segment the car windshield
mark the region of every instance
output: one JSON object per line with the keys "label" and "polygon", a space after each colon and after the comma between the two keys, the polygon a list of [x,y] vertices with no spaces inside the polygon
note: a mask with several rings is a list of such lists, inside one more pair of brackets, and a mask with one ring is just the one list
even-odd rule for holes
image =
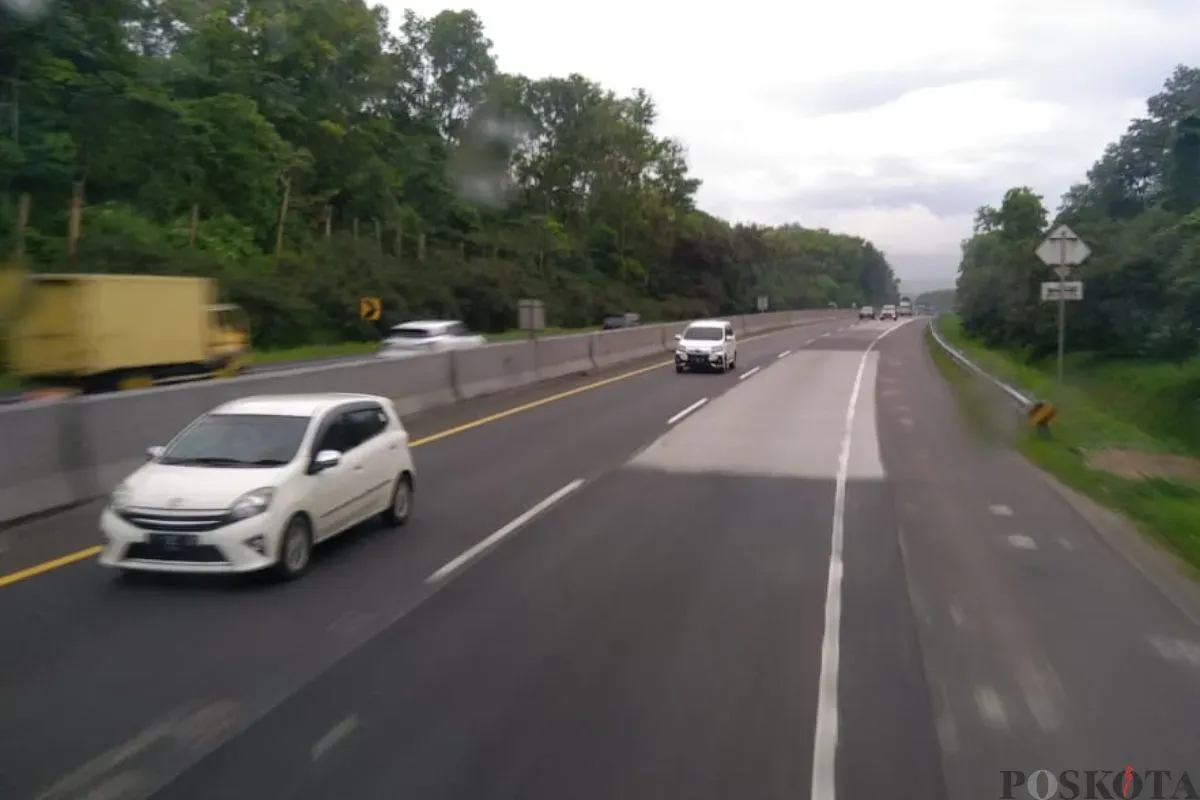
{"label": "car windshield", "polygon": [[686,340],[701,341],[721,341],[724,337],[722,328],[713,326],[694,326],[688,328],[684,333],[682,338]]}
{"label": "car windshield", "polygon": [[437,334],[435,331],[429,328],[415,327],[397,327],[391,329],[388,334],[388,338],[393,339],[419,339],[430,338]]}
{"label": "car windshield", "polygon": [[308,417],[252,414],[211,414],[202,418],[189,428],[161,454],[158,460],[160,464],[186,466],[270,467],[288,464],[294,459],[299,449],[310,421]]}

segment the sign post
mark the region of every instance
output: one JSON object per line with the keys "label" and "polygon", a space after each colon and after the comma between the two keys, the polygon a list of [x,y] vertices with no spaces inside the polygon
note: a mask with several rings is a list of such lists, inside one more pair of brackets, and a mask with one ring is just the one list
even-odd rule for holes
{"label": "sign post", "polygon": [[545,329],[545,321],[544,302],[536,299],[519,299],[518,304],[518,328],[529,332],[530,338],[535,338],[537,331]]}
{"label": "sign post", "polygon": [[756,303],[757,310],[759,313],[763,313],[767,311],[769,307],[769,300],[767,296],[758,296]]}
{"label": "sign post", "polygon": [[1091,253],[1089,247],[1067,225],[1060,225],[1036,249],[1036,255],[1047,265],[1053,267],[1059,279],[1053,291],[1047,292],[1047,283],[1042,286],[1042,300],[1057,299],[1058,305],[1057,378],[1060,391],[1063,383],[1063,369],[1065,342],[1065,305],[1068,300],[1082,300],[1082,282],[1067,282],[1072,267],[1081,265]]}

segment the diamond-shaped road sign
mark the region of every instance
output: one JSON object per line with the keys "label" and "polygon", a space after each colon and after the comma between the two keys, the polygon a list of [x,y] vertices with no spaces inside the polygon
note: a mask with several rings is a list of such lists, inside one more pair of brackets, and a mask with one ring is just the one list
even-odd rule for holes
{"label": "diamond-shaped road sign", "polygon": [[1036,250],[1036,254],[1045,264],[1055,267],[1069,267],[1081,265],[1090,255],[1090,249],[1067,225],[1059,225],[1039,246]]}

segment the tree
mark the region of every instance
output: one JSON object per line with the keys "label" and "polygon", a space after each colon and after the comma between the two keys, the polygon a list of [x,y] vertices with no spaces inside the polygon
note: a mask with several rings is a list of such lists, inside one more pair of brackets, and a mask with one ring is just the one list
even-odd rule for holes
{"label": "tree", "polygon": [[[1200,70],[1179,66],[1165,83],[1162,91],[1147,100],[1147,116],[1133,121],[1124,135],[1106,149],[1084,180],[1065,193],[1055,223],[1069,223],[1090,243],[1093,253],[1086,266],[1087,301],[1072,307],[1069,349],[1085,348],[1101,356],[1184,360],[1200,351],[1200,237]],[[1053,305],[1040,303],[1039,284],[1053,275],[1032,253],[1050,226],[1041,199],[1025,187],[1008,191],[999,208],[987,206],[977,212],[973,236],[964,243],[956,296],[965,331],[991,345],[1025,351],[1034,357],[1049,353],[1055,346]]]}
{"label": "tree", "polygon": [[[604,313],[636,311],[648,320],[753,311],[756,295],[767,294],[774,308],[865,302],[894,292],[895,277],[882,253],[862,239],[798,227],[733,226],[695,207],[700,180],[689,171],[685,145],[654,133],[658,108],[644,89],[623,97],[580,75],[532,79],[500,72],[482,21],[472,11],[445,11],[428,18],[407,11],[394,31],[385,8],[357,0],[61,0],[52,14],[34,20],[5,16],[0,31],[0,103],[1,236],[11,232],[17,193],[30,192],[34,211],[25,247],[35,269],[209,275],[250,312],[259,346],[279,346],[377,336],[353,313],[358,295],[380,295],[389,322],[413,315],[456,316],[485,331],[511,327],[520,297],[542,297],[552,325],[593,326]],[[82,239],[74,262],[67,265],[66,199],[81,180],[87,197]]]}

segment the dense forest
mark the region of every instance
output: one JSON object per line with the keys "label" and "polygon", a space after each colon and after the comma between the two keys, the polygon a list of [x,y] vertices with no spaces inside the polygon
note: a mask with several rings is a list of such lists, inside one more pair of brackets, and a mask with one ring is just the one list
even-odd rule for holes
{"label": "dense forest", "polygon": [[955,292],[952,288],[927,292],[918,295],[915,302],[919,305],[924,306],[936,313],[953,313],[955,309]]}
{"label": "dense forest", "polygon": [[[1074,276],[1085,283],[1084,301],[1069,303],[1067,349],[1092,352],[1104,357],[1149,359],[1180,362],[1200,353],[1200,69],[1179,66],[1148,103],[1145,116],[1132,121],[1123,137],[1109,145],[1083,181],[1066,192],[1055,221],[1069,224],[1090,246],[1093,254]],[[999,205],[982,207],[976,214],[974,235],[964,243],[956,296],[964,330],[989,345],[1023,351],[1036,359],[1056,348],[1056,304],[1040,302],[1039,283],[1055,277],[1033,254],[1050,223],[1042,198],[1027,187],[1010,188]]]}
{"label": "dense forest", "polygon": [[[700,180],[690,173],[683,143],[655,135],[656,105],[644,90],[621,96],[580,75],[534,79],[500,72],[480,19],[470,10],[390,20],[385,8],[351,0],[61,0],[0,5],[0,242],[37,270],[210,275],[250,313],[260,347],[368,337],[373,329],[355,317],[356,297],[380,295],[388,322],[426,314],[461,318],[482,331],[511,328],[522,296],[544,299],[551,326],[593,326],[604,313],[636,311],[649,320],[754,311],[756,295],[767,295],[774,309],[880,302],[896,290],[885,255],[863,239],[808,228],[731,225],[695,207]],[[72,197],[84,201],[78,244],[68,233]],[[31,197],[28,228],[18,237],[20,196]]]}

